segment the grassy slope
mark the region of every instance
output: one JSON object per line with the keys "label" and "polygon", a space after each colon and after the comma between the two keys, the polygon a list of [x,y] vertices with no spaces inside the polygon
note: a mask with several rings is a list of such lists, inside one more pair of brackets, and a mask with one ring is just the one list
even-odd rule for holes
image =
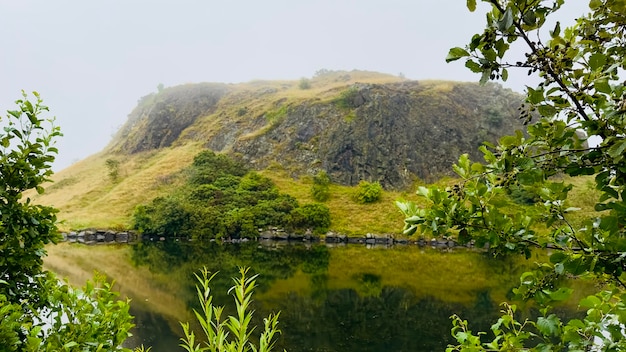
{"label": "grassy slope", "polygon": [[[411,192],[399,192],[385,191],[381,200],[370,204],[360,204],[351,199],[357,188],[332,184],[330,188],[331,197],[325,204],[330,208],[332,221],[331,228],[335,231],[348,234],[358,234],[362,235],[368,232],[381,234],[386,233],[401,233],[403,225],[403,216],[394,204],[395,200],[402,199],[407,199],[418,201],[417,197]],[[272,179],[281,191],[293,196],[302,204],[315,202],[311,195],[310,189],[313,184],[312,178],[303,178],[299,180],[295,180],[286,175],[284,171],[266,170],[261,173]]]}
{"label": "grassy slope", "polygon": [[[215,112],[211,115],[199,119],[191,126],[183,132],[183,136],[203,136],[212,134],[224,119],[237,120],[246,123],[252,116],[260,116],[268,112],[278,110],[277,106],[293,106],[305,101],[329,101],[336,98],[338,92],[357,82],[376,84],[383,84],[403,81],[398,77],[374,72],[360,71],[352,71],[343,73],[336,73],[315,77],[310,80],[311,85],[309,89],[299,89],[299,81],[266,81],[262,80],[236,84],[228,87],[232,91],[221,99]],[[267,128],[271,128],[271,122],[262,128],[250,132],[247,138],[252,138],[264,133]],[[245,114],[239,114],[239,109],[245,109]],[[440,84],[434,81],[426,84]]]}
{"label": "grassy slope", "polygon": [[[154,152],[141,153],[130,156],[121,156],[97,154],[77,163],[53,176],[54,183],[46,187],[47,191],[42,195],[31,195],[37,203],[51,205],[61,210],[58,216],[61,221],[60,228],[64,230],[92,227],[107,228],[127,228],[135,205],[147,202],[156,197],[165,194],[180,181],[180,170],[188,166],[194,157],[201,149],[198,145],[190,144],[177,148],[169,148]],[[119,180],[115,182],[109,178],[105,160],[114,159],[119,161]]]}

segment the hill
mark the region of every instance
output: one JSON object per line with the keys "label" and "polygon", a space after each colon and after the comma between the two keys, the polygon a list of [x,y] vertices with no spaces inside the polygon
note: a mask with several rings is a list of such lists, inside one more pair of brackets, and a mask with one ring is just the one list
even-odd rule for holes
{"label": "hill", "polygon": [[[202,83],[166,88],[141,98],[125,124],[104,150],[57,173],[45,194],[35,197],[37,201],[59,207],[67,228],[96,227],[126,227],[133,208],[169,191],[184,180],[184,170],[199,151],[207,148],[234,157],[253,169],[261,170],[301,201],[309,201],[310,176],[322,170],[326,171],[337,188],[335,197],[329,204],[336,224],[347,222],[341,217],[359,209],[346,209],[341,194],[349,198],[347,189],[361,180],[378,181],[388,190],[397,190],[386,195],[392,200],[416,182],[433,181],[450,174],[451,164],[463,153],[469,153],[474,160],[480,157],[477,148],[484,140],[495,141],[498,137],[523,127],[517,116],[517,109],[523,100],[520,95],[494,84],[482,86],[472,83],[429,81],[409,81],[393,76],[362,71],[340,72],[325,71],[311,79],[296,81],[256,81],[238,84]],[[388,210],[370,220],[375,223],[391,224],[396,222],[399,230],[402,220],[391,203],[387,203]]]}

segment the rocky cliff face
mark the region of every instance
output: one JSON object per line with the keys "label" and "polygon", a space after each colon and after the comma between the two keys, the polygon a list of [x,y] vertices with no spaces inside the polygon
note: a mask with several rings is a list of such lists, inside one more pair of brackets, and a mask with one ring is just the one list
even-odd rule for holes
{"label": "rocky cliff face", "polygon": [[192,85],[186,85],[169,88],[157,94],[151,94],[140,99],[137,106],[130,114],[127,122],[114,139],[119,142],[114,145],[114,151],[132,153],[170,146],[175,141],[179,138],[181,132],[193,124],[198,117],[210,114],[214,111],[217,103],[228,90],[226,85],[222,84],[203,83]]}
{"label": "rocky cliff face", "polygon": [[477,149],[484,140],[494,142],[501,136],[523,127],[516,115],[522,100],[520,95],[494,84],[483,86],[470,83],[401,81],[389,83],[348,83],[302,94],[288,84],[240,88],[223,85],[186,86],[167,89],[139,106],[131,115],[112,146],[117,151],[129,153],[192,141],[199,141],[208,148],[236,156],[254,168],[261,169],[271,166],[280,166],[296,176],[325,170],[334,182],[353,185],[362,180],[377,181],[389,188],[404,188],[416,179],[430,180],[450,173],[452,165],[461,153],[469,153],[474,160],[482,158]]}

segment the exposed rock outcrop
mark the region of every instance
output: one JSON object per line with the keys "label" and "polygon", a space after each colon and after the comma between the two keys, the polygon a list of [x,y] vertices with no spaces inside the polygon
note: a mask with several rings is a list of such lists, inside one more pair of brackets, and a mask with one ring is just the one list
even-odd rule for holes
{"label": "exposed rock outcrop", "polygon": [[354,89],[351,108],[341,108],[332,103],[306,102],[290,107],[282,122],[266,133],[256,138],[234,141],[230,149],[241,156],[244,161],[256,168],[264,168],[277,161],[295,175],[312,174],[324,169],[334,182],[351,185],[357,184],[361,180],[378,181],[386,187],[402,188],[414,181],[415,177],[431,181],[438,177],[450,174],[451,166],[462,153],[468,153],[475,160],[482,158],[478,148],[484,140],[495,142],[500,136],[511,133],[524,127],[516,116],[521,99],[518,95],[494,85],[483,87],[473,84],[456,84],[450,91],[422,88],[417,81],[393,85],[356,85],[348,89]]}
{"label": "exposed rock outcrop", "polygon": [[113,140],[119,142],[112,144],[113,151],[120,152],[133,153],[170,146],[174,141],[178,139],[183,130],[192,125],[198,117],[207,115],[213,112],[222,96],[228,92],[227,84],[203,83],[184,85],[165,89],[157,94],[150,94],[140,99],[137,106],[130,114],[127,122]]}

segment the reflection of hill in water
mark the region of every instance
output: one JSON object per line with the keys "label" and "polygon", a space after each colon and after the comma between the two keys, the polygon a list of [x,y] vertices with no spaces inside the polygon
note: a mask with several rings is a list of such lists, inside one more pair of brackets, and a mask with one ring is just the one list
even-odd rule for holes
{"label": "reflection of hill in water", "polygon": [[[279,327],[282,331],[278,347],[293,351],[418,351],[443,350],[450,341],[450,315],[456,313],[471,321],[473,331],[487,330],[498,314],[498,305],[516,283],[527,262],[520,259],[494,260],[479,252],[459,249],[451,252],[445,252],[409,246],[392,249],[368,249],[362,246],[347,246],[339,248],[329,248],[322,245],[292,245],[277,247],[263,247],[256,243],[222,245],[212,242],[164,242],[142,243],[122,247],[96,246],[83,246],[51,248],[52,262],[60,267],[58,260],[90,272],[89,263],[99,263],[99,270],[118,282],[120,290],[129,294],[134,299],[133,310],[140,320],[137,342],[154,346],[156,351],[171,345],[181,332],[177,321],[192,319],[190,312],[173,312],[169,307],[198,307],[192,273],[204,266],[219,273],[212,282],[215,303],[226,306],[229,314],[233,308],[232,298],[227,294],[239,266],[249,266],[250,272],[260,274],[254,300],[256,326],[262,326],[262,318],[272,312],[281,311]],[[144,290],[127,289],[138,286]],[[132,273],[142,273],[143,279]]]}
{"label": "reflection of hill in water", "polygon": [[310,298],[293,294],[279,306],[281,310],[281,322],[286,331],[283,337],[283,346],[295,351],[443,351],[447,344],[451,342],[449,317],[454,313],[471,318],[475,328],[488,329],[497,314],[490,300],[488,306],[478,305],[469,307],[459,304],[443,302],[433,297],[417,298],[405,289],[390,287],[383,287],[378,296],[361,297],[355,290],[348,289],[329,291],[322,302],[316,302]]}

